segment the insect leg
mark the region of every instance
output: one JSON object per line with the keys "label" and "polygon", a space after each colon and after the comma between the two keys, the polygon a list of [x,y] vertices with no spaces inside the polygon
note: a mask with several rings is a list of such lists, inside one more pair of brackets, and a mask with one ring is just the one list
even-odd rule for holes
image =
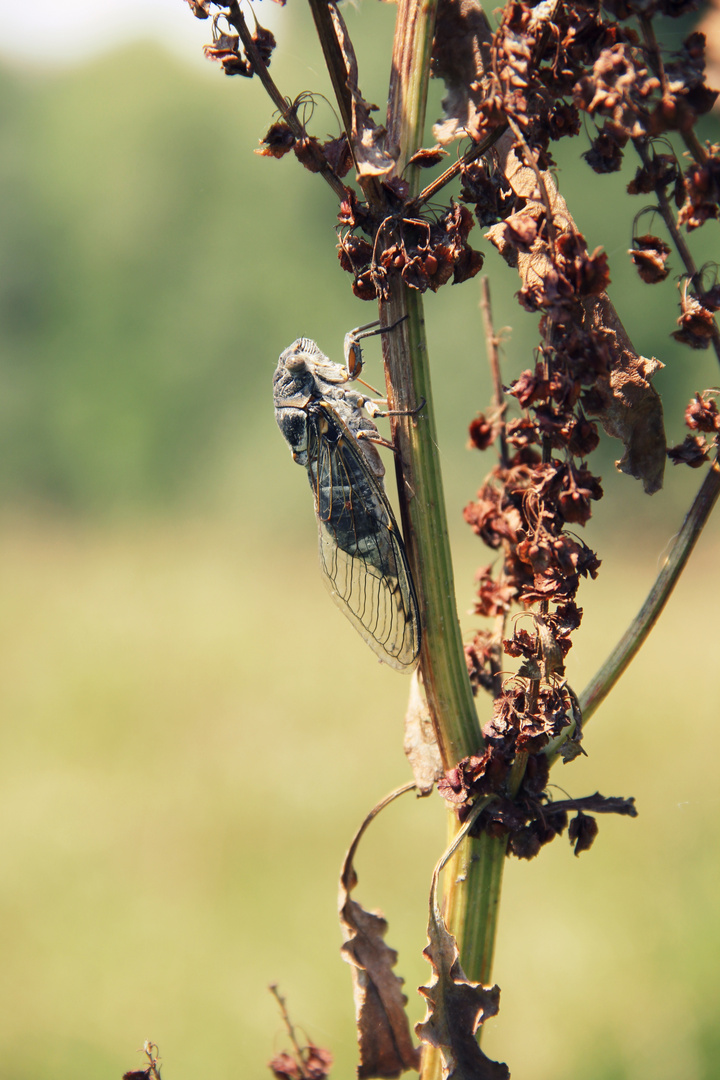
{"label": "insect leg", "polygon": [[389,332],[406,319],[407,315],[402,317],[394,323],[385,327],[381,327],[378,320],[360,326],[347,333],[344,340],[344,353],[345,365],[351,379],[358,379],[363,367],[362,352],[359,342],[363,338]]}
{"label": "insect leg", "polygon": [[396,452],[396,448],[393,443],[383,438],[378,434],[368,431],[361,430],[355,433],[355,437],[358,442],[363,441],[371,442],[374,444],[383,446]]}

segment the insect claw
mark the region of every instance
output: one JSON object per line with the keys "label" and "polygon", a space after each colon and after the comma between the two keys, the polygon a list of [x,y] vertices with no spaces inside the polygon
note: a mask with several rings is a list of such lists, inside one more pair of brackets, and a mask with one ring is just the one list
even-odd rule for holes
{"label": "insect claw", "polygon": [[366,399],[363,403],[363,406],[370,417],[374,419],[377,417],[385,417],[388,413],[380,409],[380,404],[384,402],[386,404],[388,402],[384,399],[374,400],[370,399]]}

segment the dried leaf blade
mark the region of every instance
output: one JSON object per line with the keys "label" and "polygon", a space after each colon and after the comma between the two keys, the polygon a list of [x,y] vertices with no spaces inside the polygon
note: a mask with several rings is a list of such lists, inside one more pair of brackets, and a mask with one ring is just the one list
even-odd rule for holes
{"label": "dried leaf blade", "polygon": [[433,46],[433,75],[444,80],[446,91],[442,104],[444,118],[433,126],[433,135],[442,147],[476,130],[478,117],[485,93],[481,81],[485,66],[481,54],[490,33],[486,17],[477,0],[446,0],[439,6]]}
{"label": "dried leaf blade", "polygon": [[350,897],[357,881],[353,863],[358,844],[364,831],[380,810],[398,795],[415,789],[415,784],[408,784],[394,792],[373,809],[360,827],[347,854],[342,868],[339,895],[339,913],[344,942],[340,952],[351,967],[356,1014],[357,1033],[360,1059],[358,1067],[358,1079],[397,1077],[409,1069],[419,1070],[420,1050],[414,1045],[405,1008],[407,999],[403,991],[403,980],[393,972],[398,953],[384,941],[388,925],[381,913],[368,911]]}
{"label": "dried leaf blade", "polygon": [[433,967],[433,977],[429,985],[420,987],[419,991],[426,1000],[428,1011],[424,1021],[416,1025],[416,1033],[422,1041],[440,1049],[444,1062],[444,1077],[448,1080],[509,1080],[510,1073],[506,1064],[490,1060],[477,1043],[476,1033],[484,1021],[498,1013],[500,991],[498,986],[487,987],[468,980],[461,966],[455,938],[447,929],[433,898],[428,928],[429,944],[423,952]]}
{"label": "dried leaf blade", "polygon": [[343,18],[335,3],[329,3],[329,10],[339,48],[341,52],[346,72],[345,83],[350,96],[351,120],[351,130],[348,134],[350,138],[359,177],[386,176],[394,166],[394,159],[385,149],[386,128],[376,125],[370,114],[373,107],[364,98],[359,87],[358,65],[352,42]]}

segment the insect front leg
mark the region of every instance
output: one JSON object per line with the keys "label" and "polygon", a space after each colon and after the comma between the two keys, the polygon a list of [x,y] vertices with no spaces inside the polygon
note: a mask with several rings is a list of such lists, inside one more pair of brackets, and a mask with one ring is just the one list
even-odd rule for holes
{"label": "insect front leg", "polygon": [[[363,368],[362,351],[360,340],[367,337],[389,332],[409,317],[407,315],[402,317],[394,323],[385,327],[380,326],[379,319],[356,328],[347,333],[344,340],[344,352],[345,366],[350,379],[358,380]],[[375,392],[374,388],[370,387]]]}

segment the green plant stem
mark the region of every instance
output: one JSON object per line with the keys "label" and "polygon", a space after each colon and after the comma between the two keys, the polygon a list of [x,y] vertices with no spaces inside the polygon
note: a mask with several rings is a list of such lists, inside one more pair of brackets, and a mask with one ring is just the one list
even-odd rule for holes
{"label": "green plant stem", "polygon": [[[400,504],[406,544],[417,587],[423,634],[421,669],[428,703],[445,767],[481,748],[482,738],[466,666],[455,604],[453,575],[432,402],[428,351],[420,294],[396,278],[390,282],[390,299],[381,305],[381,318],[386,326],[407,315],[407,320],[383,340],[390,409],[412,411],[425,399],[421,414],[395,417],[393,426]],[[463,842],[445,870],[443,903],[446,925],[456,938],[463,968],[470,979],[489,981],[494,945],[506,842],[484,837]],[[419,190],[418,169],[406,163],[423,142],[430,54],[432,45],[436,3],[417,0],[399,0],[388,106],[388,149],[397,155],[397,169],[409,180],[411,197]],[[439,1051],[426,1047],[423,1056],[422,1077],[439,1077],[443,1067]],[[451,839],[458,827],[454,813],[448,819]]]}
{"label": "green plant stem", "polygon": [[[456,939],[464,972],[472,980],[486,985],[490,985],[507,840],[494,838],[484,834],[478,839],[465,839],[446,865],[443,880],[443,909],[446,925]],[[423,1049],[420,1080],[441,1080],[443,1073],[443,1063],[441,1051],[426,1044]],[[454,815],[449,817],[448,842],[452,842],[458,828]]]}
{"label": "green plant stem", "polygon": [[[480,838],[464,842],[446,871],[447,884],[444,895],[447,925],[458,941],[462,937],[461,959],[465,973],[474,980],[488,985],[491,980],[503,871],[506,853],[507,837],[496,839],[483,834]],[[450,819],[450,837],[456,830],[455,821]]]}
{"label": "green plant stem", "polygon": [[389,324],[407,315],[407,320],[383,340],[390,409],[411,413],[424,401],[420,414],[393,417],[399,496],[406,546],[416,585],[422,628],[421,666],[423,682],[444,765],[449,769],[461,758],[478,750],[482,740],[464,658],[463,645],[455,605],[453,574],[434,419],[427,344],[424,331],[421,297],[395,282],[389,302],[383,305],[382,314]]}
{"label": "green plant stem", "polygon": [[[427,347],[423,331],[420,295],[398,288],[383,312],[390,323],[407,313],[410,318],[384,340],[391,407],[411,411],[424,397],[427,401],[419,417],[403,416],[396,418],[395,440],[402,519],[408,552],[416,581],[423,633],[421,667],[427,699],[445,766],[450,768],[461,758],[478,751],[483,743],[467,672],[455,605],[452,564],[449,548],[442,483],[433,418]],[[464,970],[471,980],[489,981],[497,920],[497,910],[506,842],[485,838],[465,841],[446,869],[444,895],[446,922],[456,938]],[[453,812],[450,816],[451,838],[458,825]]]}
{"label": "green plant stem", "polygon": [[[405,319],[383,342],[390,409],[412,413],[424,401],[420,414],[393,417],[399,496],[407,548],[416,581],[423,634],[421,665],[424,685],[445,767],[451,767],[461,758],[477,750],[482,741],[465,662],[455,603],[453,575],[433,407],[428,346],[425,333],[421,295],[396,277],[391,282],[390,299],[381,304],[381,317],[386,324]],[[435,3],[422,3],[418,0],[399,0],[388,106],[388,145],[397,156],[398,173],[421,142],[424,128],[430,53],[435,15]],[[412,190],[418,185],[418,170],[411,166],[405,171]],[[389,228],[402,228],[402,223],[388,222]]]}

